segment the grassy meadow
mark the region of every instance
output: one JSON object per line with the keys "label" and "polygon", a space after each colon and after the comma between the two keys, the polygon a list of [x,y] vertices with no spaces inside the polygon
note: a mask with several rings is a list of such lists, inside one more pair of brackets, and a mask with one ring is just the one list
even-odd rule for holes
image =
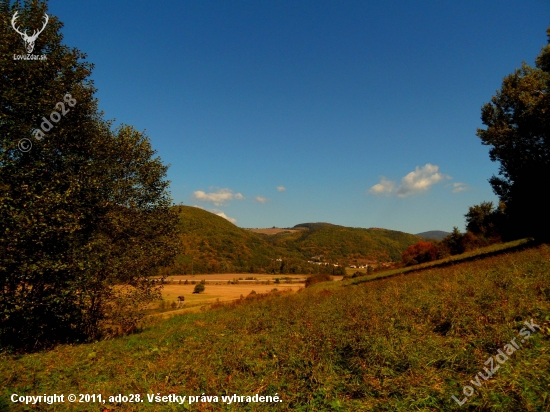
{"label": "grassy meadow", "polygon": [[[120,394],[140,394],[143,403],[39,405],[26,410],[145,411],[432,411],[453,410],[476,411],[550,411],[550,246],[543,245],[443,267],[434,267],[361,284],[321,283],[299,292],[273,293],[216,305],[214,309],[154,320],[138,334],[89,344],[59,346],[50,351],[19,356],[1,355],[0,360],[0,410],[25,410],[20,404],[12,404],[7,398],[14,393],[22,395],[85,393],[101,393],[105,397]],[[148,403],[146,394],[166,395],[279,395],[281,403],[198,403],[179,405],[172,403]],[[514,338],[531,319],[542,328],[532,334],[487,381],[480,379],[480,387],[470,382],[488,366],[484,363]],[[465,384],[475,390],[461,407],[452,398],[462,399]]]}

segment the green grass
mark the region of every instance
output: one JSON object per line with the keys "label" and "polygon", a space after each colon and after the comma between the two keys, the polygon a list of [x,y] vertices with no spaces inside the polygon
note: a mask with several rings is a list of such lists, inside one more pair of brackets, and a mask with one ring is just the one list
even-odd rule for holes
{"label": "green grass", "polygon": [[[550,363],[550,246],[542,246],[455,264],[447,267],[435,267],[402,276],[346,287],[332,287],[320,284],[296,294],[250,299],[239,305],[225,306],[205,312],[180,316],[146,327],[142,333],[113,340],[72,346],[64,345],[47,352],[17,356],[0,355],[1,410],[25,410],[7,399],[13,392],[24,395],[84,393],[109,395],[139,393],[143,397],[148,393],[188,395],[256,394],[281,396],[284,402],[276,404],[192,404],[188,411],[427,411],[460,410],[549,411]],[[483,383],[461,409],[450,397],[455,394],[460,400],[462,390],[484,366],[484,362],[517,335],[526,319],[541,324],[542,330],[532,335],[489,380]],[[188,410],[178,405],[143,403],[139,404],[105,405],[59,405],[28,410],[78,410],[155,411]]]}

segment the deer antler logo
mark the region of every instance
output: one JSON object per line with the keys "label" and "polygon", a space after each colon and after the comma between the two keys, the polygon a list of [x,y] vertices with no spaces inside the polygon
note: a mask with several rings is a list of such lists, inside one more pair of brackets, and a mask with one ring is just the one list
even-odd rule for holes
{"label": "deer antler logo", "polygon": [[15,20],[16,22],[18,12],[16,10],[11,21],[12,26],[17,33],[21,35],[23,40],[26,44],[27,53],[31,54],[33,51],[35,45],[35,41],[45,28],[47,24],[49,19],[47,14],[45,14],[45,21],[42,28],[33,32],[32,36],[28,36],[26,32],[21,32],[15,25]]}

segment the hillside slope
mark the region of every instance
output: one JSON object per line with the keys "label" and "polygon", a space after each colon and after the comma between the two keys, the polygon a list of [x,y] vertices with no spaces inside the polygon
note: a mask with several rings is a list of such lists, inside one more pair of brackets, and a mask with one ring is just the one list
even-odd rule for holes
{"label": "hillside slope", "polygon": [[275,235],[268,239],[272,244],[296,251],[308,259],[314,256],[322,257],[324,261],[341,262],[351,262],[356,259],[378,261],[400,260],[402,252],[410,245],[420,241],[417,236],[401,232],[382,229],[372,229],[354,228],[328,224],[300,224],[295,227],[307,227],[311,229],[290,234],[282,233]]}
{"label": "hillside slope", "polygon": [[[23,410],[25,405],[10,403],[10,395],[97,393],[106,397],[119,394],[138,394],[145,402],[96,405],[62,403],[55,405],[55,411],[87,410],[158,411],[187,409],[192,410],[296,411],[436,411],[459,410],[455,396],[465,410],[538,411],[548,410],[550,315],[550,247],[543,246],[440,269],[434,269],[357,286],[317,285],[300,293],[289,295],[272,294],[266,298],[244,299],[237,304],[199,313],[180,316],[147,328],[144,332],[113,340],[80,345],[62,345],[49,352],[18,356],[0,355],[0,410]],[[218,401],[181,406],[164,402],[149,403],[147,395],[159,393],[162,397],[170,394],[219,396]],[[245,402],[223,403],[221,395],[278,395],[282,401],[275,403]],[[486,381],[477,374],[493,367],[486,362],[493,358],[494,374]],[[505,362],[494,362],[499,350],[507,353]],[[464,385],[472,386],[469,398],[462,393]],[[532,321],[539,326],[530,331],[525,325]],[[514,339],[519,348],[505,346]]]}
{"label": "hillside slope", "polygon": [[171,269],[170,273],[186,274],[195,273],[253,272],[264,267],[269,267],[271,260],[277,257],[277,250],[267,243],[262,237],[257,234],[238,227],[221,217],[196,207],[182,206],[176,206],[175,208],[180,217],[180,227],[181,251],[176,263]]}

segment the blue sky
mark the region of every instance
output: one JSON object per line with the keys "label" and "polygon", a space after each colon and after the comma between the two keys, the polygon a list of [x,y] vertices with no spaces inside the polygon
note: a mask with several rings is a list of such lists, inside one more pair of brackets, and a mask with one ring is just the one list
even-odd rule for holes
{"label": "blue sky", "polygon": [[95,67],[92,77],[98,90],[97,96],[105,117],[146,131],[163,162],[171,164],[168,175],[174,202],[199,206],[227,217],[241,227],[288,227],[299,223],[322,221],[354,227],[381,227],[414,233],[435,229],[450,231],[454,225],[462,229],[468,207],[486,200],[496,200],[487,180],[498,170],[475,134],[481,124],[479,111],[501,85],[502,79],[525,61],[531,65],[546,41],[545,29],[550,25],[550,2],[542,0],[528,2],[507,0],[454,2],[448,1],[128,1],[116,0],[72,1],[50,0],[49,11],[63,22],[64,42],[85,52]]}

